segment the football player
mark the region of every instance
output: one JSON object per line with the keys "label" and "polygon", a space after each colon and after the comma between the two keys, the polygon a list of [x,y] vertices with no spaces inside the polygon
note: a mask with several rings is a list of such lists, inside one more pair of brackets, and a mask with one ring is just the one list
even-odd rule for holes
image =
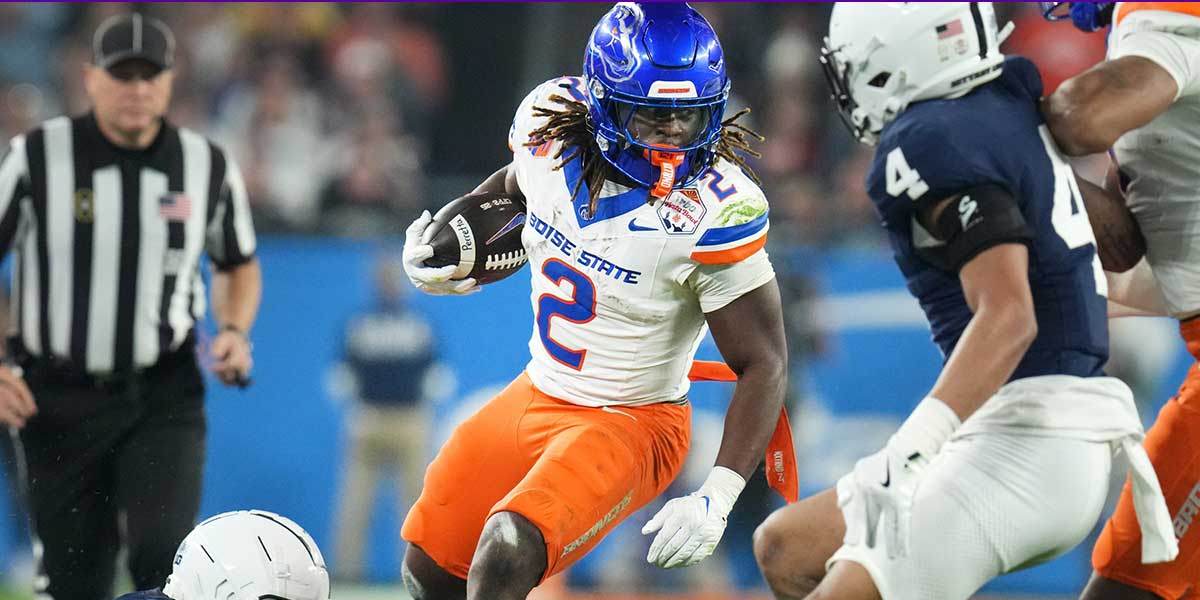
{"label": "football player", "polygon": [[[727,363],[739,375],[715,467],[696,493],[670,500],[642,530],[655,535],[646,559],[665,568],[693,565],[711,554],[722,536],[728,514],[778,428],[786,377],[786,354],[778,289],[763,245],[767,234],[768,204],[737,150],[747,148],[747,132],[723,116],[730,88],[720,43],[707,21],[688,5],[619,3],[602,17],[587,43],[583,77],[562,77],[540,84],[520,103],[508,136],[514,159],[476,189],[524,195],[528,211],[522,239],[530,262],[534,319],[528,367],[505,390],[458,427],[427,470],[422,493],[401,530],[409,544],[402,575],[414,598],[524,599],[534,586],[580,559],[622,520],[663,491],[679,473],[689,444],[688,370],[707,327]],[[465,294],[477,289],[475,280],[448,280],[455,267],[429,268],[428,212],[407,229],[404,254],[406,272],[420,290],[435,294]]]}
{"label": "football player", "polygon": [[996,576],[1047,561],[1069,550],[1089,533],[1104,506],[1114,445],[1132,456],[1149,560],[1170,560],[1177,550],[1154,474],[1141,448],[1142,431],[1129,387],[1102,372],[1108,356],[1105,283],[1082,195],[1098,192],[1079,183],[1044,127],[1037,103],[1043,92],[1036,67],[1025,58],[1004,56],[997,46],[1004,40],[990,3],[837,3],[821,58],[841,115],[858,140],[878,148],[866,184],[906,283],[927,316],[933,337],[945,359],[939,378],[881,451],[863,459],[831,489],[775,512],[756,532],[755,556],[778,598],[964,600]]}
{"label": "football player", "polygon": [[174,567],[163,588],[126,594],[120,600],[328,600],[330,596],[329,578],[321,552],[309,534],[296,523],[275,513],[257,510],[227,512],[214,516],[197,525],[180,544],[174,559]]}
{"label": "football player", "polygon": [[[1049,129],[1067,155],[1081,155],[1111,150],[1125,196],[1145,238],[1147,263],[1153,275],[1133,279],[1149,285],[1149,291],[1132,287],[1128,293],[1165,302],[1166,313],[1180,320],[1180,331],[1189,351],[1200,360],[1200,265],[1195,256],[1200,247],[1200,88],[1200,2],[1181,3],[1043,3],[1048,17],[1055,18],[1068,8],[1075,25],[1085,31],[1098,31],[1112,23],[1107,60],[1066,82],[1043,103]],[[1200,494],[1200,367],[1192,367],[1175,397],[1167,401],[1147,435],[1144,446],[1158,473],[1180,548],[1180,556],[1169,563],[1145,564],[1130,482],[1125,486],[1115,512],[1096,543],[1092,557],[1094,574],[1082,596],[1086,600],[1118,599],[1175,600],[1200,591]],[[1123,296],[1114,300],[1137,308],[1145,305]]]}

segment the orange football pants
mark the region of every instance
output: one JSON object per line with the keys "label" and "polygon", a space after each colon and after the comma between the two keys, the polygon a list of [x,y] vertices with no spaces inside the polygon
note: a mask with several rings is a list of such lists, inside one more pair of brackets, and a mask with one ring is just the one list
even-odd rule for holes
{"label": "orange football pants", "polygon": [[576,405],[544,395],[524,373],[458,427],[426,471],[423,491],[404,522],[401,537],[423,549],[440,567],[465,580],[485,521],[496,512],[509,511],[523,516],[540,529],[547,547],[548,564],[542,580],[565,569],[588,552],[622,520],[660,494],[678,476],[690,443],[690,408],[689,404],[657,404],[648,406],[596,408]]}
{"label": "orange football pants", "polygon": [[[1131,483],[1127,480],[1115,511],[1098,539],[1092,555],[1093,569],[1104,577],[1152,592],[1168,600],[1177,600],[1189,593],[1200,594],[1200,363],[1191,367],[1176,396],[1168,401],[1147,433],[1144,446],[1156,470],[1179,541],[1180,554],[1174,561],[1154,564],[1141,564],[1141,536],[1132,501]],[[1200,359],[1200,318],[1181,323],[1181,332],[1192,355]]]}

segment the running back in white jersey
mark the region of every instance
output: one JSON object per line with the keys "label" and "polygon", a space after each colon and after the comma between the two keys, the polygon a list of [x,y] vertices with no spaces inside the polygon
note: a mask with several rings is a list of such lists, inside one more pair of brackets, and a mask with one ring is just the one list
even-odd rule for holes
{"label": "running back in white jersey", "polygon": [[[1168,310],[1175,317],[1183,318],[1200,312],[1200,17],[1178,11],[1141,8],[1147,3],[1119,3],[1114,14],[1117,21],[1110,35],[1109,58],[1140,56],[1153,61],[1170,73],[1178,85],[1179,95],[1170,107],[1147,125],[1123,135],[1113,147],[1121,172],[1130,178],[1125,194],[1147,241],[1147,259],[1161,286]],[[1197,3],[1177,3],[1174,8],[1181,9]]]}
{"label": "running back in white jersey", "polygon": [[579,78],[565,77],[543,83],[527,96],[516,113],[509,139],[517,181],[527,200],[527,219],[522,239],[528,254],[532,283],[531,301],[535,318],[527,371],[534,384],[546,394],[573,403],[590,406],[647,404],[682,400],[688,391],[687,371],[706,330],[704,313],[715,311],[773,279],[774,273],[763,247],[768,229],[768,207],[762,191],[739,168],[721,159],[691,187],[674,189],[666,198],[647,203],[649,191],[608,182],[600,194],[595,215],[589,215],[586,183],[572,200],[572,191],[581,175],[579,158],[556,170],[558,142],[527,147],[531,133],[544,123],[544,117],[534,117],[533,106],[561,111],[562,106],[548,99],[555,94],[583,102],[584,94]]}

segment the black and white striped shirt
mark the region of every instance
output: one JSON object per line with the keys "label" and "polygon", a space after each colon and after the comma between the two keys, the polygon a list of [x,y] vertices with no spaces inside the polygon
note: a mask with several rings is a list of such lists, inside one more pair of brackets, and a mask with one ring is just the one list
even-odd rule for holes
{"label": "black and white striped shirt", "polygon": [[238,168],[221,149],[197,133],[166,124],[150,147],[141,151],[118,148],[102,135],[92,114],[76,118],[58,117],[27,134],[13,139],[0,165],[0,256],[13,250],[11,329],[32,356],[66,361],[91,373],[123,372],[153,365],[162,353],[180,348],[205,310],[205,292],[199,269],[202,252],[206,250],[217,269],[227,269],[252,259],[256,244],[244,182]]}

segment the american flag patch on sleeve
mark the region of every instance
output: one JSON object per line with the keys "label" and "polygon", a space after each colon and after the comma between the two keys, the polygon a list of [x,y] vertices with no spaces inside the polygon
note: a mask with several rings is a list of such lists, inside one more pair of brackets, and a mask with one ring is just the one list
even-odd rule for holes
{"label": "american flag patch on sleeve", "polygon": [[185,221],[189,219],[191,215],[192,204],[190,198],[186,195],[182,193],[170,193],[161,197],[159,201],[159,212],[161,217],[169,221]]}

